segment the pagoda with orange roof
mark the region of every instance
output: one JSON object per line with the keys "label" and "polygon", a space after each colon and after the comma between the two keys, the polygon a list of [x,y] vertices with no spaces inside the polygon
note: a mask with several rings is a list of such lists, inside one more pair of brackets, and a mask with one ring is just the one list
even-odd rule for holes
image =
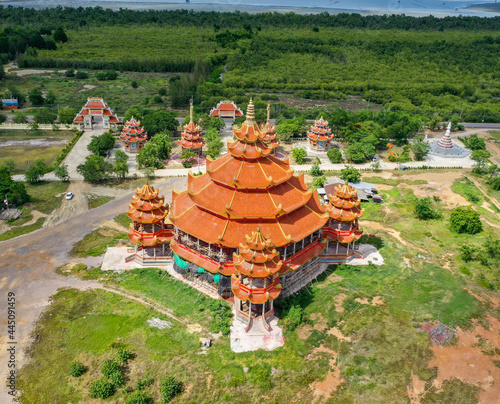
{"label": "pagoda with orange roof", "polygon": [[140,127],[140,121],[138,121],[132,116],[130,120],[126,122],[126,123],[121,133],[120,138],[124,143],[127,151],[131,153],[136,153],[142,149],[147,140],[147,134],[144,130],[144,127]]}
{"label": "pagoda with orange roof", "polygon": [[232,275],[231,288],[235,298],[236,316],[247,325],[247,330],[251,327],[251,323],[254,316],[252,305],[261,316],[265,328],[270,329],[267,320],[274,316],[273,301],[280,295],[282,287],[279,280],[280,274],[284,274],[288,269],[280,258],[280,253],[274,248],[275,246],[270,237],[266,237],[258,227],[250,236],[246,235],[246,242],[240,244],[239,253],[233,253],[233,262],[237,275]]}
{"label": "pagoda with orange roof", "polygon": [[265,139],[269,144],[275,152],[277,146],[281,143],[277,139],[276,131],[276,127],[270,123],[270,104],[268,104],[267,109],[267,120],[264,126],[262,131],[265,133]]}
{"label": "pagoda with orange roof", "polygon": [[[329,195],[329,202],[325,208],[329,216],[328,224],[323,229],[323,235],[329,240],[329,244],[327,252],[330,255],[341,256],[344,258],[353,254],[355,250],[355,242],[360,239],[363,232],[359,229],[358,219],[363,216],[365,210],[360,208],[360,200],[358,197],[356,189],[346,183],[340,184],[334,188],[334,195]],[[330,245],[330,241],[334,242],[335,246],[335,251]]]}
{"label": "pagoda with orange roof", "polygon": [[[281,279],[282,291],[280,296],[287,296],[303,287],[305,281],[320,270],[318,257],[326,247],[321,231],[329,219],[315,191],[309,190],[304,181],[304,175],[294,176],[288,160],[282,161],[272,155],[272,148],[265,139],[266,135],[257,125],[253,103],[250,99],[245,123],[234,129],[235,142],[228,143],[228,154],[216,160],[207,159],[207,172],[200,176],[188,175],[188,189],[183,192],[173,191],[170,218],[176,229],[176,236],[170,245],[177,257],[190,262],[211,273],[219,275],[218,293],[224,297],[233,296],[230,279],[231,275],[240,276],[232,256],[247,243],[246,235],[253,234],[257,228],[271,240],[288,271]],[[262,314],[262,302],[255,304]]]}
{"label": "pagoda with orange roof", "polygon": [[79,124],[83,124],[83,128],[86,130],[92,130],[93,126],[93,117],[102,117],[103,128],[108,129],[114,127],[118,124],[122,122],[109,107],[108,104],[101,98],[95,97],[93,98],[88,98],[87,102],[77,115],[73,122]]}
{"label": "pagoda with orange roof", "polygon": [[197,152],[198,155],[201,155],[203,146],[205,142],[202,135],[201,127],[193,123],[193,105],[191,101],[190,106],[190,120],[188,124],[183,126],[184,130],[182,136],[178,143],[183,149],[191,149]]}
{"label": "pagoda with orange roof", "polygon": [[164,204],[164,197],[158,197],[159,190],[148,184],[141,188],[137,188],[129,207],[127,215],[134,222],[129,226],[128,238],[135,246],[135,252],[134,256],[130,257],[144,264],[154,265],[159,262],[163,262],[169,254],[169,244],[174,236],[173,226],[167,217],[169,213],[169,206]]}
{"label": "pagoda with orange roof", "polygon": [[328,150],[330,143],[334,136],[331,131],[329,127],[329,123],[321,117],[319,120],[314,120],[314,125],[310,127],[310,131],[307,132],[307,136],[309,140],[311,150],[320,151],[324,151]]}

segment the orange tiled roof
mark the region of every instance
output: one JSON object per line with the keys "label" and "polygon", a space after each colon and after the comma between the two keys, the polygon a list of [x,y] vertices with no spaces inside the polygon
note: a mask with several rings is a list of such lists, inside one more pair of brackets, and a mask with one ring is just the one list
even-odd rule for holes
{"label": "orange tiled roof", "polygon": [[202,147],[206,143],[203,138],[201,129],[199,125],[194,124],[193,119],[193,105],[191,102],[190,107],[190,120],[188,124],[184,126],[184,130],[178,143],[182,148],[189,149],[197,149]]}
{"label": "orange tiled roof", "polygon": [[218,103],[217,106],[210,111],[210,116],[218,116],[222,115],[218,112],[220,111],[234,111],[235,116],[243,116],[243,112],[236,105],[233,101],[227,100],[225,100]]}
{"label": "orange tiled roof", "polygon": [[273,148],[277,147],[280,143],[276,138],[277,136],[275,132],[276,131],[276,127],[270,123],[270,104],[268,104],[267,109],[267,120],[265,124],[262,129],[262,132],[266,134],[264,140]]}
{"label": "orange tiled roof", "polygon": [[273,281],[267,288],[262,288],[250,287],[240,282],[238,278],[232,275],[231,282],[231,287],[232,291],[236,298],[244,302],[248,300],[253,304],[261,304],[266,302],[270,300],[274,300],[278,297],[281,292],[282,288],[281,284],[278,283],[278,280]]}
{"label": "orange tiled roof", "polygon": [[147,184],[140,189],[136,189],[136,194],[132,198],[127,215],[133,221],[145,224],[157,223],[164,220],[169,213],[169,209],[168,205],[164,205],[164,197],[158,197],[159,189],[154,189],[151,185]]}
{"label": "orange tiled roof", "polygon": [[144,127],[140,127],[140,121],[135,120],[132,116],[129,121],[127,121],[120,135],[120,139],[125,142],[133,142],[138,141],[145,142],[147,138],[147,134],[148,133],[144,132]]}
{"label": "orange tiled roof", "polygon": [[334,136],[331,131],[328,125],[329,123],[321,117],[320,119],[315,121],[314,124],[307,133],[308,138],[314,140],[326,141],[330,141]]}

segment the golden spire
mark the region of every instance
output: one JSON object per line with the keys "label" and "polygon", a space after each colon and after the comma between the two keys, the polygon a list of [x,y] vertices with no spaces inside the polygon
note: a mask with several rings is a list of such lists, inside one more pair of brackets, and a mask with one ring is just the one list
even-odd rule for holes
{"label": "golden spire", "polygon": [[191,99],[190,104],[190,122],[193,122],[193,103]]}
{"label": "golden spire", "polygon": [[255,110],[252,97],[251,97],[249,102],[247,110],[246,119],[244,123],[247,125],[254,125],[256,124],[255,117]]}
{"label": "golden spire", "polygon": [[267,107],[267,122],[271,121],[270,120],[270,104],[268,104]]}

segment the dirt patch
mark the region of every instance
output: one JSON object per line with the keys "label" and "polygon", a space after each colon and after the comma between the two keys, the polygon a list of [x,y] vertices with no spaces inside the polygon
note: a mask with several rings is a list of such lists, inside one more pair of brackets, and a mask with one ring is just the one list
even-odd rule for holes
{"label": "dirt patch", "polygon": [[311,335],[313,330],[312,326],[305,324],[306,325],[302,325],[297,331],[297,335],[298,335],[300,339],[305,340]]}
{"label": "dirt patch", "polygon": [[85,84],[83,89],[78,92],[83,92],[94,89],[95,88],[97,88],[97,86],[93,85]]}
{"label": "dirt patch", "polygon": [[345,310],[342,306],[344,301],[347,297],[347,295],[343,293],[340,293],[334,297],[335,307],[335,311],[339,313],[343,313]]}
{"label": "dirt patch", "polygon": [[330,329],[327,332],[328,335],[332,335],[334,336],[341,341],[344,341],[351,342],[351,338],[347,336],[344,336],[340,329],[338,327],[334,327]]}
{"label": "dirt patch", "polygon": [[463,380],[468,383],[480,386],[482,390],[480,394],[480,402],[485,403],[497,403],[500,389],[500,368],[496,367],[494,361],[500,360],[500,356],[497,352],[487,355],[481,350],[480,343],[483,340],[495,349],[500,350],[500,339],[499,335],[500,327],[500,321],[493,317],[489,316],[488,320],[490,324],[489,330],[480,325],[476,325],[474,329],[466,331],[460,330],[456,346],[441,346],[435,345],[431,347],[435,357],[429,363],[429,368],[438,367],[438,374],[433,384],[439,389],[443,382],[455,377]]}
{"label": "dirt patch", "polygon": [[203,327],[199,324],[197,323],[193,324],[188,324],[187,327],[187,331],[192,334],[195,333],[200,333],[203,331]]}
{"label": "dirt patch", "polygon": [[425,381],[420,380],[418,376],[412,373],[411,378],[411,385],[407,387],[407,393],[411,404],[420,404],[422,395],[425,391]]}
{"label": "dirt patch", "polygon": [[336,366],[337,357],[337,353],[334,351],[326,347],[323,344],[319,347],[314,349],[311,356],[314,358],[318,353],[324,353],[328,355],[330,368],[323,381],[316,381],[310,384],[311,389],[314,397],[314,402],[319,402],[323,398],[329,398],[333,392],[335,392],[340,385],[344,382],[344,378],[341,375],[341,370]]}
{"label": "dirt patch", "polygon": [[364,299],[358,298],[356,298],[355,301],[361,304],[375,306],[379,305],[383,305],[385,304],[382,297],[380,296],[375,296],[370,303],[370,300],[367,298],[362,298]]}
{"label": "dirt patch", "polygon": [[327,327],[327,321],[323,316],[321,313],[312,313],[310,316],[311,320],[315,321],[314,322],[313,329],[318,331],[322,331],[326,329]]}
{"label": "dirt patch", "polygon": [[341,276],[336,274],[337,273],[333,273],[327,277],[322,283],[318,283],[317,286],[317,287],[321,289],[332,283],[336,283],[342,281],[343,279]]}

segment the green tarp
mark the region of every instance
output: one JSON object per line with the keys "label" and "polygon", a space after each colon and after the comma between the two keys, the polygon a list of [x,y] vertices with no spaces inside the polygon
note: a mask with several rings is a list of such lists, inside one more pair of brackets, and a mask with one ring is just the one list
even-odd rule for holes
{"label": "green tarp", "polygon": [[176,264],[180,267],[184,269],[188,266],[188,262],[183,261],[178,255],[174,253],[174,259]]}
{"label": "green tarp", "polygon": [[201,267],[198,268],[198,273],[204,273],[205,271],[205,269]]}
{"label": "green tarp", "polygon": [[214,283],[219,283],[220,281],[220,274],[218,273],[214,275]]}

